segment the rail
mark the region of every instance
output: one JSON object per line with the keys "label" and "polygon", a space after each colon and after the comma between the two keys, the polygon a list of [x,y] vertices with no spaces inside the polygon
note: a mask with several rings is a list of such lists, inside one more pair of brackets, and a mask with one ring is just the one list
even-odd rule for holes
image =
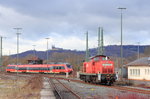
{"label": "rail", "polygon": [[[61,99],[66,99],[63,97],[71,97],[73,99],[82,99],[78,94],[73,91],[68,87],[60,81],[58,81],[60,80],[56,78],[52,78],[50,79],[49,80],[49,81],[52,87],[54,88],[54,92],[56,92],[57,96]],[[61,87],[61,88],[60,89],[60,87]],[[66,94],[67,94],[67,95],[66,96]]]}

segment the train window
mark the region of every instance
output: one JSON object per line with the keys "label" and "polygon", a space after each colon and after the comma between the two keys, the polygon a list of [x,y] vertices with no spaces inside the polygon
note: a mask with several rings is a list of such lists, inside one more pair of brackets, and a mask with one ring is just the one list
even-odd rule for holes
{"label": "train window", "polygon": [[109,60],[109,57],[102,57],[102,60]]}
{"label": "train window", "polygon": [[53,69],[53,65],[52,67],[49,67],[49,70],[52,70]]}
{"label": "train window", "polygon": [[47,70],[47,68],[39,68],[39,70]]}
{"label": "train window", "polygon": [[16,65],[15,69],[18,70],[18,67]]}
{"label": "train window", "polygon": [[15,66],[9,66],[11,67],[7,67],[7,69],[15,69]]}
{"label": "train window", "polygon": [[48,70],[48,68],[43,68],[44,70]]}
{"label": "train window", "polygon": [[18,70],[26,70],[28,68],[24,67],[19,67]]}
{"label": "train window", "polygon": [[64,66],[61,66],[61,69],[65,69]]}
{"label": "train window", "polygon": [[[40,70],[40,68],[30,67],[29,66],[28,70]],[[42,69],[42,68],[41,67],[41,69]]]}
{"label": "train window", "polygon": [[55,65],[53,68],[54,69],[56,69]]}
{"label": "train window", "polygon": [[57,67],[56,65],[56,69],[59,69],[58,65]]}
{"label": "train window", "polygon": [[66,64],[67,68],[72,68],[72,66],[71,65],[67,65]]}
{"label": "train window", "polygon": [[95,61],[99,61],[100,58],[99,57],[95,57],[94,60]]}

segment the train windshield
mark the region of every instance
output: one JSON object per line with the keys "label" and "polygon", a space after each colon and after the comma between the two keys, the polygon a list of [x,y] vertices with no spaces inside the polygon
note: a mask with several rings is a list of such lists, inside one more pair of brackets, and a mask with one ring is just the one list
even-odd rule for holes
{"label": "train windshield", "polygon": [[67,64],[68,69],[69,68],[72,68],[72,66]]}
{"label": "train windshield", "polygon": [[102,57],[102,60],[109,60],[109,58],[107,57]]}

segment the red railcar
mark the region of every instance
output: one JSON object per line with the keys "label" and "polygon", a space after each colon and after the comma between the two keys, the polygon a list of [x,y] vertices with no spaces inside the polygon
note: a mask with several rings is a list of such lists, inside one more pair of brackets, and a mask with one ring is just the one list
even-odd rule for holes
{"label": "red railcar", "polygon": [[72,73],[73,70],[71,65],[65,63],[62,63],[58,64],[33,64],[19,65],[8,65],[6,69],[6,72],[16,72],[31,73],[70,73],[68,74]]}
{"label": "red railcar", "polygon": [[115,81],[116,77],[115,73],[114,72],[114,62],[108,57],[104,55],[98,55],[93,57],[89,60],[91,61],[85,62],[83,64],[83,69],[81,73],[80,74],[80,79],[86,81],[84,82],[100,83],[104,83],[110,85]]}

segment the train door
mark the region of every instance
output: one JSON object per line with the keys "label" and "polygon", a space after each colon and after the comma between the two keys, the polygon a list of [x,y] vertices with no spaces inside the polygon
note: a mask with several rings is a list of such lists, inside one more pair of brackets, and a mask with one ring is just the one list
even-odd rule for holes
{"label": "train door", "polygon": [[86,63],[84,63],[83,68],[83,72],[87,73],[86,72]]}
{"label": "train door", "polygon": [[92,62],[92,73],[95,73],[95,62]]}
{"label": "train door", "polygon": [[68,71],[68,68],[66,66],[67,71],[66,71],[64,66],[59,66],[59,69],[60,73],[64,73]]}
{"label": "train door", "polygon": [[55,66],[55,73],[59,73],[59,66]]}

